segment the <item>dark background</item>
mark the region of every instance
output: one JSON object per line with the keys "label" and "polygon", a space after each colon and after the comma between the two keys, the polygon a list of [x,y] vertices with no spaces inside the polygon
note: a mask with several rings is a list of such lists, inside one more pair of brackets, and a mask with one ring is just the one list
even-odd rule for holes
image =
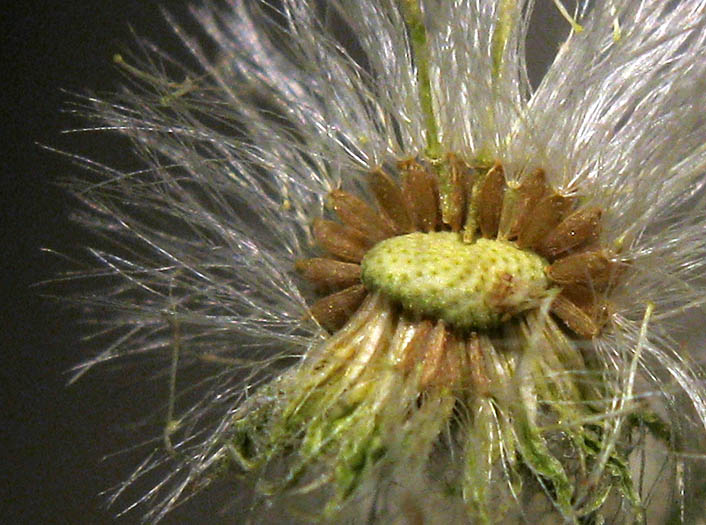
{"label": "dark background", "polygon": [[[118,89],[122,74],[112,62],[113,54],[131,49],[135,38],[130,28],[179,54],[179,45],[155,1],[121,0],[45,1],[27,0],[10,2],[1,18],[0,114],[3,132],[0,187],[2,227],[2,300],[0,329],[2,360],[0,368],[2,472],[0,486],[0,522],[11,524],[68,524],[139,523],[139,513],[116,519],[119,507],[106,508],[106,499],[98,494],[126,478],[137,459],[130,454],[103,458],[128,446],[135,438],[130,422],[138,419],[155,396],[164,396],[166,386],[148,381],[149,371],[132,370],[128,373],[92,372],[69,387],[70,369],[87,357],[86,350],[77,337],[75,313],[42,296],[57,291],[55,287],[35,286],[67,269],[66,262],[41,250],[47,248],[80,258],[88,237],[69,220],[73,202],[56,182],[79,172],[67,157],[42,149],[41,144],[118,165],[130,156],[126,144],[108,135],[93,133],[67,134],[62,131],[82,126],[68,111],[73,93],[106,92]],[[531,52],[534,78],[538,78],[555,48],[556,30],[568,28],[547,1],[538,1],[541,12],[549,16],[538,21]],[[227,500],[228,490],[213,491],[175,511],[164,523],[216,523],[234,520],[212,515]],[[161,3],[189,28],[187,1],[165,0]]]}
{"label": "dark background", "polygon": [[[99,495],[129,474],[135,458],[126,456],[102,458],[125,448],[135,436],[129,422],[138,420],[148,399],[163,395],[163,386],[142,381],[148,374],[91,373],[69,387],[70,369],[88,356],[76,333],[76,312],[42,296],[67,291],[61,287],[36,285],[68,268],[68,263],[41,250],[46,247],[70,256],[81,256],[88,237],[69,220],[73,202],[56,182],[80,172],[67,157],[45,150],[41,145],[81,154],[112,164],[124,162],[128,145],[106,134],[61,133],[83,124],[68,111],[75,94],[115,91],[121,83],[121,73],[112,61],[113,54],[134,48],[133,30],[177,51],[178,42],[163,17],[158,2],[114,0],[52,1],[23,0],[8,3],[2,15],[0,84],[2,138],[0,187],[2,227],[2,298],[0,387],[2,414],[0,431],[2,462],[0,484],[0,521],[9,524],[78,524],[139,523],[138,513],[115,520],[120,507],[107,508],[105,496]],[[213,523],[213,503],[208,496],[199,505],[187,504],[164,523]],[[189,25],[187,2],[170,0],[161,4]]]}

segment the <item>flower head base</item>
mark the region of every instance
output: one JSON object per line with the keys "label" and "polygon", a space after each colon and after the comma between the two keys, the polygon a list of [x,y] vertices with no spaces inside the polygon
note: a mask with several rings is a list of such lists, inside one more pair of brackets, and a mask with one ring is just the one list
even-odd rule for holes
{"label": "flower head base", "polygon": [[[278,12],[267,2],[233,2],[227,10],[196,9],[198,19],[219,47],[218,60],[209,59],[194,40],[188,44],[203,68],[176,86],[156,71],[130,70],[139,87],[114,102],[92,100],[98,124],[128,134],[149,166],[147,171],[116,175],[76,188],[90,209],[90,224],[116,243],[111,250],[94,252],[111,281],[98,302],[118,312],[105,323],[117,342],[89,365],[127,355],[162,355],[169,367],[168,421],[157,451],[134,477],[168,463],[165,481],[141,500],[155,505],[148,519],[161,517],[192,489],[228,475],[245,476],[258,493],[253,509],[278,507],[305,522],[323,521],[481,523],[662,521],[670,514],[688,522],[691,499],[697,500],[706,425],[706,395],[700,369],[688,360],[679,315],[704,304],[706,127],[700,111],[706,103],[706,4],[702,0],[581,2],[572,23],[574,30],[536,91],[528,83],[524,54],[533,1],[362,0],[355,2],[283,0]],[[203,378],[178,395],[182,368],[205,368]],[[676,487],[673,510],[654,496]],[[194,405],[180,406],[198,390],[204,395]],[[353,43],[341,38],[342,24]]]}
{"label": "flower head base", "polygon": [[376,245],[366,256],[362,265],[362,280],[370,289],[382,291],[386,296],[402,304],[407,311],[440,319],[459,329],[488,329],[508,320],[513,314],[538,305],[541,298],[546,294],[548,281],[544,273],[545,261],[535,254],[521,250],[509,242],[481,239],[471,244],[464,243],[459,234],[452,232],[434,232],[430,233],[415,233],[393,238]]}

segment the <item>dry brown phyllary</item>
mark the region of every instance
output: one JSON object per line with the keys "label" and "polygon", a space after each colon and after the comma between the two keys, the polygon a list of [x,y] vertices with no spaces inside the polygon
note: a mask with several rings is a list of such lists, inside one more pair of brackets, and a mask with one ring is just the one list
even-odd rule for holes
{"label": "dry brown phyllary", "polygon": [[[546,274],[559,290],[549,309],[578,337],[591,338],[598,335],[607,320],[610,309],[605,296],[606,290],[613,286],[624,268],[612,252],[600,246],[601,208],[579,206],[576,196],[561,194],[549,185],[544,170],[538,169],[523,174],[515,185],[508,185],[503,167],[498,161],[492,166],[472,167],[456,155],[450,154],[440,163],[433,164],[416,159],[398,161],[394,177],[381,167],[371,171],[367,180],[376,202],[370,204],[354,194],[341,190],[332,191],[329,202],[339,221],[316,219],[313,225],[314,240],[327,256],[298,261],[295,269],[319,291],[328,294],[311,306],[311,314],[323,327],[332,332],[340,328],[357,309],[367,292],[360,280],[360,264],[367,251],[377,243],[390,237],[417,231],[459,231],[466,242],[472,242],[479,236],[515,242],[520,248],[534,251],[548,260]],[[415,359],[426,362],[424,382],[434,382],[434,377],[449,377],[453,359],[477,359],[469,334],[466,341],[467,353],[455,351],[454,358],[438,350],[450,345],[424,341],[425,351]],[[414,345],[410,343],[410,352],[415,355]]]}

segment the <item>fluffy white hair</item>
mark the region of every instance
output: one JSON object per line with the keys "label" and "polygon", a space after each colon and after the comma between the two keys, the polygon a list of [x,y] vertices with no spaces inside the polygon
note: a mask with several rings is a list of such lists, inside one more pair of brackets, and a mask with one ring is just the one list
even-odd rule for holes
{"label": "fluffy white hair", "polygon": [[[96,128],[129,137],[145,169],[125,173],[84,160],[92,174],[74,182],[73,191],[86,205],[76,218],[101,238],[95,249],[97,291],[83,299],[101,313],[102,333],[113,343],[78,369],[78,373],[108,361],[137,357],[162,361],[176,395],[164,408],[169,411],[168,448],[158,436],[155,451],[135,474],[135,478],[160,468],[165,479],[137,502],[148,505],[148,520],[161,517],[186,495],[223,453],[228,425],[257,389],[321,344],[328,334],[307,317],[308,290],[293,272],[294,262],[312,252],[311,220],[325,213],[327,195],[339,186],[366,195],[365,176],[373,168],[398,159],[424,155],[428,137],[413,49],[402,12],[394,0],[284,0],[278,2],[235,0],[192,8],[207,37],[192,38],[171,22],[200,67],[190,71],[144,41],[142,58],[130,58],[129,86],[109,99],[91,98],[84,112]],[[603,0],[580,2],[573,16],[583,31],[572,31],[536,90],[528,80],[525,51],[534,0],[424,0],[420,2],[427,30],[432,101],[442,147],[469,159],[482,153],[503,162],[509,177],[542,166],[553,187],[582,195],[604,210],[603,244],[617,248],[632,270],[611,293],[613,309],[608,329],[587,344],[617,376],[624,379],[637,349],[641,395],[656,398],[679,438],[682,486],[694,487],[700,452],[687,443],[702,443],[706,430],[706,388],[694,358],[702,360],[703,328],[683,321],[689,310],[704,312],[706,252],[706,0]],[[500,23],[508,24],[498,73],[493,36]],[[181,385],[175,371],[208,367],[195,384]],[[692,494],[679,495],[684,520]],[[643,330],[646,305],[654,305],[654,314]]]}

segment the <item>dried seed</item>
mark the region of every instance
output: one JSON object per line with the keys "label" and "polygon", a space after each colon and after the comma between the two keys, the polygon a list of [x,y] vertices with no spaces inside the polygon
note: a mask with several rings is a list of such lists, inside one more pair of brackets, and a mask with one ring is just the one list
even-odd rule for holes
{"label": "dried seed", "polygon": [[519,189],[508,185],[505,190],[502,204],[502,208],[499,221],[497,238],[501,240],[507,240],[509,237],[511,227],[518,203],[519,195],[518,193]]}
{"label": "dried seed", "polygon": [[320,258],[311,258],[297,261],[295,265],[296,270],[306,279],[314,284],[317,290],[326,292],[332,290],[345,288],[357,284],[360,280],[361,268],[359,265],[330,259]]}
{"label": "dried seed", "polygon": [[594,288],[581,284],[571,284],[563,287],[561,295],[567,298],[596,322],[600,328],[607,320],[607,316],[609,309],[604,293],[599,292]]}
{"label": "dried seed", "polygon": [[503,203],[506,184],[505,182],[504,171],[500,164],[496,164],[485,176],[480,183],[478,198],[478,219],[481,232],[485,238],[493,238],[497,235]]}
{"label": "dried seed", "polygon": [[574,303],[562,294],[561,294],[553,300],[551,307],[551,311],[556,315],[573,331],[578,335],[585,338],[592,338],[597,336],[600,332],[600,328],[596,322],[585,312]]}
{"label": "dried seed", "polygon": [[538,252],[548,257],[555,257],[560,254],[564,253],[585,243],[593,241],[597,239],[600,232],[600,220],[602,213],[602,209],[595,207],[590,207],[579,210],[566,217],[553,231],[549,233],[542,243],[537,247]]}
{"label": "dried seed", "polygon": [[378,168],[369,173],[369,184],[381,208],[394,225],[397,233],[405,233],[413,231],[414,229],[405,201],[402,191],[396,182],[386,173],[382,169]]}
{"label": "dried seed", "polygon": [[516,237],[520,228],[527,220],[529,214],[547,192],[548,188],[544,170],[538,169],[524,177],[520,186],[517,191],[517,195],[510,226],[507,233],[507,238],[512,239]]}
{"label": "dried seed", "polygon": [[440,359],[433,374],[429,378],[427,384],[422,386],[452,387],[458,386],[461,374],[461,366],[462,352],[465,346],[455,337],[453,333],[447,331],[446,342]]}
{"label": "dried seed", "polygon": [[469,244],[475,242],[477,230],[479,229],[479,199],[482,177],[476,177],[468,192],[467,203],[467,208],[463,234],[463,242]]}
{"label": "dried seed", "polygon": [[476,333],[472,333],[468,339],[466,347],[466,352],[468,363],[470,386],[475,394],[481,396],[486,396],[489,392],[489,380],[485,372],[484,357],[479,337]]}
{"label": "dried seed", "polygon": [[547,268],[546,274],[554,281],[560,284],[573,284],[582,283],[600,288],[610,283],[616,276],[619,269],[619,263],[611,260],[605,250],[574,254],[557,260]]}
{"label": "dried seed", "polygon": [[540,244],[543,240],[561,221],[573,204],[574,199],[555,194],[545,196],[541,199],[527,216],[525,222],[520,225],[518,233],[517,243],[520,248],[533,248]]}
{"label": "dried seed", "polygon": [[608,320],[610,312],[609,305],[606,301],[604,295],[596,292],[595,290],[580,284],[572,284],[564,287],[561,293],[552,304],[552,311],[557,315],[575,332],[580,336],[589,338],[599,334],[602,327]]}
{"label": "dried seed", "polygon": [[413,371],[416,365],[422,361],[426,347],[427,338],[433,327],[432,322],[425,320],[417,323],[414,334],[409,342],[405,347],[404,354],[399,364],[400,368],[406,373]]}
{"label": "dried seed", "polygon": [[362,303],[367,293],[366,288],[362,285],[355,285],[339,292],[325,297],[315,302],[310,309],[310,313],[319,323],[324,328],[330,332],[334,332],[342,327],[358,308]]}
{"label": "dried seed", "polygon": [[346,225],[359,231],[373,242],[378,242],[394,235],[395,231],[387,223],[376,211],[361,199],[347,192],[339,190],[334,190],[330,195],[331,205],[341,221]]}
{"label": "dried seed", "polygon": [[371,245],[358,231],[335,222],[319,218],[316,218],[313,224],[313,234],[318,245],[323,249],[335,256],[339,258],[347,261],[359,263],[363,258]]}
{"label": "dried seed", "polygon": [[436,229],[438,209],[437,184],[435,176],[414,160],[399,163],[399,167],[403,174],[403,193],[410,214],[416,223],[416,228],[425,232],[433,231]]}
{"label": "dried seed", "polygon": [[429,385],[432,381],[437,373],[443,357],[446,346],[446,342],[448,334],[444,322],[440,319],[429,334],[425,343],[426,350],[423,360],[423,366],[419,384],[423,388]]}

